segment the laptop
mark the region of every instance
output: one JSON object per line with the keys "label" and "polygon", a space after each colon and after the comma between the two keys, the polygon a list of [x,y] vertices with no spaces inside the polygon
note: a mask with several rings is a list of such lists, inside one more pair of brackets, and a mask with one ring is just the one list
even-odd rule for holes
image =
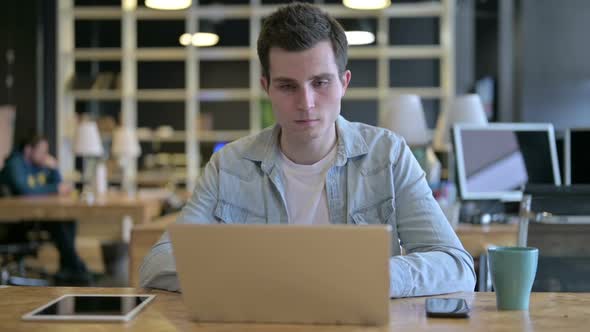
{"label": "laptop", "polygon": [[205,322],[230,322],[383,325],[389,323],[389,267],[391,227],[387,225],[247,225],[225,224],[171,224],[169,230],[183,299],[193,319]]}

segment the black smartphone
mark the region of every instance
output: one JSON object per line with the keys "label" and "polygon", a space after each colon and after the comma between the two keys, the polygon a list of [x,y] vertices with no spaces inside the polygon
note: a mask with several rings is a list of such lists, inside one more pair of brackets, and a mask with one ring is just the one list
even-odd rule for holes
{"label": "black smartphone", "polygon": [[428,317],[451,318],[465,318],[469,316],[470,309],[467,303],[464,299],[458,298],[426,298],[426,313]]}

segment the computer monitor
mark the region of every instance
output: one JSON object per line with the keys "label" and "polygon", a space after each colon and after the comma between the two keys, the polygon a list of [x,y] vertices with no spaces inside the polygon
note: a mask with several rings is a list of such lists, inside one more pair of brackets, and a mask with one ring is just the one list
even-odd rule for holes
{"label": "computer monitor", "polygon": [[522,186],[528,183],[551,184],[560,185],[561,181],[556,148],[554,130],[552,124],[510,123],[494,123],[486,125],[460,124],[454,125],[453,132],[457,171],[457,177],[460,195],[463,200],[486,200],[519,201],[522,197]]}
{"label": "computer monitor", "polygon": [[590,155],[587,148],[590,143],[590,128],[574,128],[566,130],[565,136],[564,148],[565,170],[565,185],[578,184],[590,184]]}

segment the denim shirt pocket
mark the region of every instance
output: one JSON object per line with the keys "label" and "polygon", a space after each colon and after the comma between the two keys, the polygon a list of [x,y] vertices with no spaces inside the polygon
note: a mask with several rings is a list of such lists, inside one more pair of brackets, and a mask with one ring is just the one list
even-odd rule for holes
{"label": "denim shirt pocket", "polygon": [[266,223],[266,217],[263,209],[264,205],[264,196],[251,194],[261,190],[261,185],[254,174],[255,168],[250,162],[233,164],[232,167],[222,167],[220,171],[218,201],[214,213],[215,218],[220,222],[234,224],[261,223]]}
{"label": "denim shirt pocket", "polygon": [[259,224],[266,223],[266,218],[263,216],[249,209],[241,207],[231,203],[224,201],[220,200],[217,205],[214,211],[214,215],[220,222],[230,224]]}
{"label": "denim shirt pocket", "polygon": [[354,223],[359,225],[376,224],[393,224],[392,219],[394,216],[395,207],[394,209],[394,198],[387,198],[369,206],[357,209],[351,213],[351,217]]}

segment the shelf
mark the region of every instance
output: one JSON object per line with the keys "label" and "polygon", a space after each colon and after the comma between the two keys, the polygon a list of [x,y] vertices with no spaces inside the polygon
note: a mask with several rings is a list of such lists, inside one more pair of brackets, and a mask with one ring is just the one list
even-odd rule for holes
{"label": "shelf", "polygon": [[[250,100],[250,89],[201,89],[198,97],[200,102],[223,101],[246,101]],[[137,101],[185,101],[187,98],[187,91],[184,89],[142,89],[137,91]]]}
{"label": "shelf", "polygon": [[[171,182],[178,183],[185,181],[187,174],[186,169],[175,169],[169,170],[142,170],[138,171],[135,180],[139,186],[154,187],[163,187]],[[117,184],[122,183],[122,174],[110,174],[108,177],[108,182],[112,184]]]}
{"label": "shelf", "polygon": [[413,46],[406,46],[370,47],[366,46],[358,47],[353,46],[349,48],[348,55],[349,59],[377,59],[383,57],[391,59],[424,59],[439,58],[442,56],[443,52],[442,48],[437,45],[417,45]]}
{"label": "shelf", "polygon": [[[376,59],[383,57],[394,59],[419,59],[440,58],[444,52],[439,45],[414,45],[412,46],[390,46],[386,47],[354,46],[349,48],[349,59]],[[247,47],[214,47],[198,49],[198,58],[201,60],[213,60],[217,61],[226,60],[249,60],[251,56],[251,50]],[[138,61],[185,61],[186,57],[186,48],[182,47],[169,47],[165,48],[137,48],[136,55]],[[76,60],[105,60],[120,61],[122,56],[122,52],[120,48],[79,48],[74,50],[74,56]]]}
{"label": "shelf", "polygon": [[[209,19],[249,19],[252,15],[254,11],[250,5],[208,5],[204,6],[195,6],[195,12],[200,16],[206,17]],[[145,20],[172,20],[174,19],[181,20],[185,19],[189,10],[157,10],[146,8],[137,8],[137,18]]]}
{"label": "shelf", "polygon": [[[385,10],[363,10],[361,11],[348,8],[341,5],[331,4],[325,4],[321,6],[328,12],[338,18],[363,17],[377,17],[382,15],[386,17],[434,17],[441,16],[443,12],[442,4],[435,2],[427,2],[425,3],[395,3]],[[195,10],[198,15],[209,18],[230,19],[249,19],[252,17],[263,17],[268,15],[280,6],[274,5],[262,5],[255,7],[248,5],[208,5],[206,6],[195,6]],[[110,6],[85,6],[74,8],[74,18],[78,20],[105,20],[120,19],[122,15],[122,11],[120,7]],[[147,20],[184,20],[187,16],[188,10],[155,10],[143,7],[144,8],[137,8],[136,13],[138,19]]]}
{"label": "shelf", "polygon": [[[390,96],[388,95],[401,94],[414,94],[427,99],[438,98],[442,98],[442,90],[437,87],[405,87],[403,88],[394,88],[386,89],[384,94]],[[345,100],[355,100],[380,99],[380,93],[379,88],[375,87],[373,88],[351,88],[347,89],[346,95],[344,97]]]}
{"label": "shelf", "polygon": [[[207,142],[211,143],[220,142],[226,142],[233,141],[251,134],[250,130],[211,130],[207,131],[196,131],[196,138],[202,142]],[[155,130],[152,132],[143,134],[138,132],[138,139],[142,142],[167,142],[178,143],[185,142],[186,138],[186,132],[180,130],[174,131],[172,135],[168,137],[158,137],[153,133],[157,131]],[[100,135],[103,141],[110,141],[112,138],[112,134],[102,132]]]}
{"label": "shelf", "polygon": [[137,91],[137,101],[185,101],[187,97],[185,89],[141,89]]}
{"label": "shelf", "polygon": [[[250,89],[200,89],[199,102],[243,101],[256,100],[267,97],[264,93],[258,96],[252,96]],[[137,101],[154,101],[158,102],[169,101],[183,102],[187,100],[186,89],[142,89],[137,91]],[[118,90],[74,90],[72,92],[76,100],[85,101],[119,101],[122,93]],[[423,98],[441,98],[443,94],[439,87],[409,87],[399,88],[397,87],[386,90],[385,94],[415,94]],[[367,88],[348,88],[344,100],[354,100],[377,99],[380,97],[378,87],[369,87]]]}
{"label": "shelf", "polygon": [[[248,130],[213,130],[209,131],[196,131],[196,137],[198,141],[205,142],[210,142],[233,141],[246,136],[252,133]],[[186,138],[186,131],[175,131],[170,137],[158,138],[154,134],[146,135],[139,135],[138,139],[143,142],[176,142],[178,143],[185,142]]]}
{"label": "shelf", "polygon": [[120,48],[78,48],[74,50],[74,56],[75,60],[79,61],[90,60],[100,60],[107,61],[111,60],[116,61],[120,61],[122,56],[122,52]]}
{"label": "shelf", "polygon": [[[209,48],[198,48],[198,58],[201,60],[214,60],[218,61],[223,60],[249,60],[251,55],[249,47],[213,47]],[[136,53],[138,61],[166,61],[173,60],[184,61],[187,56],[185,47],[170,47],[168,48],[139,48]]]}
{"label": "shelf", "polygon": [[121,101],[121,94],[120,90],[72,90],[71,92],[76,100],[85,101]]}
{"label": "shelf", "polygon": [[201,89],[201,93],[199,95],[200,101],[212,102],[213,101],[249,101],[251,96],[250,89],[245,88],[243,89],[239,89]]}
{"label": "shelf", "polygon": [[74,19],[79,20],[110,20],[121,19],[122,14],[122,10],[120,6],[85,6],[81,7],[74,7],[73,12]]}
{"label": "shelf", "polygon": [[389,89],[389,94],[414,94],[426,99],[434,99],[443,97],[443,92],[441,88],[437,87],[407,87],[401,88],[397,87]]}
{"label": "shelf", "polygon": [[[249,101],[251,97],[251,93],[249,89],[201,89],[199,95],[199,101],[204,102],[233,101]],[[137,101],[174,101],[183,102],[187,100],[186,89],[138,89],[136,96]],[[71,92],[76,100],[83,101],[117,101],[121,100],[121,90],[72,90]]]}

